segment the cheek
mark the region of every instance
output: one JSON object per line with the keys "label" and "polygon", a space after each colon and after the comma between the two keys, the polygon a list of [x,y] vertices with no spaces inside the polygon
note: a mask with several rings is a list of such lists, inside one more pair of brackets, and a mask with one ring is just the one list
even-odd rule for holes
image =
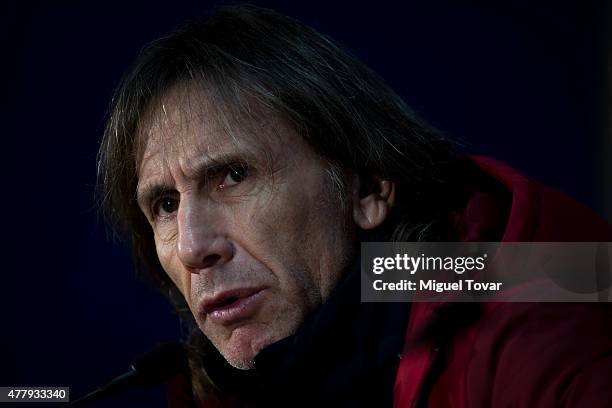
{"label": "cheek", "polygon": [[259,257],[275,271],[282,291],[293,296],[296,302],[305,303],[315,306],[325,299],[338,280],[345,267],[350,254],[350,237],[346,228],[345,215],[331,198],[322,192],[314,194],[302,194],[310,188],[312,192],[316,187],[312,185],[304,188],[289,190],[279,190],[275,196],[251,211],[243,231],[257,235],[256,241],[261,244]]}

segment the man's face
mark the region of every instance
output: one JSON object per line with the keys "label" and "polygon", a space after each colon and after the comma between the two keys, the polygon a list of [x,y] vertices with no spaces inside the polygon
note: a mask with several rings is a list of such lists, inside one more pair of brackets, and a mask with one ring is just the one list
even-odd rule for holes
{"label": "man's face", "polygon": [[176,88],[167,93],[142,123],[140,131],[146,140],[138,176],[138,200],[153,229],[158,257],[164,269],[183,294],[200,328],[230,363],[238,368],[252,368],[255,355],[264,347],[294,333],[309,312],[326,300],[355,251],[354,230],[350,214],[340,208],[351,208],[350,204],[341,206],[326,164],[295,132],[274,118],[266,118],[264,123],[256,123],[237,135],[224,132],[204,92]]}

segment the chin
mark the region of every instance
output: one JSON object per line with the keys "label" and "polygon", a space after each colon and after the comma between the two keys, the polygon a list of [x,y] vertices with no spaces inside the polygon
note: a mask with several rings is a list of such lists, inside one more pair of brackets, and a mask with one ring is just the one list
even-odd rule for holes
{"label": "chin", "polygon": [[274,343],[287,337],[293,334],[296,330],[281,330],[278,328],[272,330],[266,325],[247,325],[234,329],[229,339],[221,344],[214,344],[230,365],[241,370],[249,370],[255,368],[255,358],[260,351]]}
{"label": "chin", "polygon": [[255,368],[255,358],[261,350],[286,336],[275,336],[265,330],[265,326],[253,325],[248,325],[234,329],[229,338],[219,344],[213,343],[230,365],[236,368],[246,370]]}
{"label": "chin", "polygon": [[254,359],[230,359],[226,358],[227,362],[232,366],[237,369],[243,370],[247,370],[254,369],[255,367],[255,363]]}

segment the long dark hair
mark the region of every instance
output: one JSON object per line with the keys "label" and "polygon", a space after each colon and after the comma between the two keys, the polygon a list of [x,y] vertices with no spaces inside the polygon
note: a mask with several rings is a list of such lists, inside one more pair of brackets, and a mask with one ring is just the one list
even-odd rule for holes
{"label": "long dark hair", "polygon": [[[191,318],[182,296],[164,272],[157,258],[151,229],[136,203],[137,166],[141,152],[138,129],[145,112],[171,87],[178,84],[203,84],[236,120],[247,120],[253,112],[246,112],[244,100],[254,101],[274,113],[297,131],[337,172],[333,172],[337,182],[343,169],[354,172],[366,179],[374,176],[394,181],[396,186],[396,203],[388,220],[380,228],[380,236],[387,240],[453,240],[453,233],[448,214],[465,199],[461,180],[465,163],[452,155],[450,143],[437,132],[420,120],[402,100],[379,76],[332,40],[300,22],[272,11],[248,6],[220,7],[208,20],[188,23],[170,34],[150,44],[140,55],[121,83],[115,95],[100,150],[98,165],[99,183],[105,215],[115,230],[130,242],[137,267],[151,277],[172,301],[188,322]],[[197,329],[194,335],[202,342],[202,334]],[[194,370],[200,370],[194,357]]]}

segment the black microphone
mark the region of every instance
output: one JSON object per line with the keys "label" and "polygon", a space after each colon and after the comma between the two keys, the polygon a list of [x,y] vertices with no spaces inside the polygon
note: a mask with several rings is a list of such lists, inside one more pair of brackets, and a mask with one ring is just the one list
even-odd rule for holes
{"label": "black microphone", "polygon": [[76,400],[64,406],[67,408],[72,408],[82,406],[107,396],[132,388],[147,388],[161,383],[170,380],[188,367],[188,363],[185,349],[182,343],[166,343],[160,345],[147,353],[133,360],[128,371],[112,380],[103,386]]}

